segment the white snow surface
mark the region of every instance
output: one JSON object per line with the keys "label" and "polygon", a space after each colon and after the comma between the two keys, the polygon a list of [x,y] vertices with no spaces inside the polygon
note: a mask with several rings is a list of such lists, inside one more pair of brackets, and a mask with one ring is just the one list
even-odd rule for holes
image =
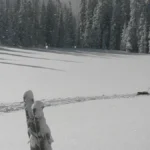
{"label": "white snow surface", "polygon": [[128,55],[124,54],[81,52],[66,52],[60,51],[42,52],[2,47],[0,50],[0,66],[1,74],[0,83],[1,98],[0,102],[17,102],[22,101],[22,98],[25,91],[31,89],[35,95],[35,99],[42,99],[61,98],[81,96],[94,96],[118,94],[122,94],[133,93],[142,90],[147,90],[150,86],[150,71],[149,67],[150,61],[150,55]]}
{"label": "white snow surface", "polygon": [[[16,49],[14,48],[0,47],[0,66],[1,74],[0,83],[1,98],[0,103],[17,102],[21,102],[24,92],[30,88],[33,92],[36,100],[43,99],[59,98],[82,96],[94,96],[120,94],[131,94],[141,90],[147,90],[150,86],[150,68],[149,70],[150,59],[150,55],[133,55],[109,53],[85,52],[65,52],[58,51],[44,52]],[[137,97],[122,99],[113,99],[89,101],[87,102],[45,108],[44,111],[47,122],[51,129],[54,142],[52,146],[54,150],[150,150],[150,108],[150,96],[139,97]],[[17,150],[29,150],[26,122],[25,113],[24,110],[11,113],[0,113],[0,146],[1,150],[8,150],[12,149]]]}
{"label": "white snow surface", "polygon": [[[54,143],[52,144],[53,150],[149,150],[150,146],[150,120],[149,122],[150,111],[149,107],[150,103],[149,97],[144,98],[140,97],[139,98],[133,99],[109,100],[80,103],[67,105],[56,107],[49,107],[44,110],[48,125],[50,126],[54,140]],[[1,114],[0,118],[1,122],[0,126],[0,146],[2,150],[8,150],[12,149],[17,150],[29,150],[29,144],[27,144],[28,141],[25,116],[24,110],[19,112],[5,114]]]}

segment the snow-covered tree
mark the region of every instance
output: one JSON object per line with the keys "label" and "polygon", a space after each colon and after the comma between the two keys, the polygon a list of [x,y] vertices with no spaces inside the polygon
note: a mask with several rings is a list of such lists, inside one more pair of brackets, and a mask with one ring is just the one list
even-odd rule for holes
{"label": "snow-covered tree", "polygon": [[113,49],[119,50],[120,48],[121,37],[122,27],[122,14],[121,7],[122,5],[121,0],[115,0],[113,6],[113,11],[111,23],[111,31],[110,44],[110,48]]}
{"label": "snow-covered tree", "polygon": [[40,41],[41,45],[45,46],[46,44],[46,31],[47,33],[46,28],[46,9],[45,2],[43,1],[40,15],[40,31],[41,37]]}
{"label": "snow-covered tree", "polygon": [[127,35],[128,31],[128,23],[130,19],[130,0],[122,0],[121,13],[122,11],[122,31],[121,38],[120,49],[122,50],[126,50]]}
{"label": "snow-covered tree", "polygon": [[112,0],[102,0],[102,20],[101,24],[102,28],[101,40],[103,50],[104,49],[109,49],[110,45],[109,46],[110,42],[110,34],[111,24],[112,12],[113,8],[112,3],[113,5]]}
{"label": "snow-covered tree", "polygon": [[84,45],[84,36],[86,24],[86,14],[87,4],[87,0],[81,0],[80,6],[80,10],[79,17],[80,18],[79,21],[79,31],[80,43],[81,45],[79,46],[83,47]]}
{"label": "snow-covered tree", "polygon": [[60,19],[58,31],[58,37],[57,46],[59,47],[63,47],[64,45],[64,36],[65,38],[64,34],[65,36],[64,26],[63,17],[63,13],[61,9],[60,18]]}
{"label": "snow-covered tree", "polygon": [[109,48],[110,36],[110,27],[111,23],[112,9],[112,1],[110,0],[99,0],[97,5],[94,11],[93,19],[92,30],[92,36],[91,34],[92,40],[92,46],[96,48],[100,48],[104,49],[107,48],[107,49]]}
{"label": "snow-covered tree", "polygon": [[40,4],[39,0],[32,0],[32,5],[33,15],[33,19],[32,17],[33,21],[32,23],[33,27],[32,33],[33,41],[33,46],[38,46],[39,45],[40,37],[40,23],[39,25],[40,21]]}
{"label": "snow-covered tree", "polygon": [[88,4],[86,14],[86,23],[84,37],[84,47],[91,47],[92,43],[91,32],[92,25],[93,13],[95,8],[98,1],[96,0],[88,0]]}
{"label": "snow-covered tree", "polygon": [[71,3],[69,3],[69,7],[66,5],[65,4],[64,11],[64,25],[65,33],[64,31],[65,35],[64,35],[65,37],[64,42],[64,46],[66,47],[70,47],[74,46],[75,40],[75,29],[74,24],[75,26],[74,19],[72,12],[72,8]]}
{"label": "snow-covered tree", "polygon": [[148,51],[146,52],[150,52],[150,28],[149,26],[148,38]]}
{"label": "snow-covered tree", "polygon": [[150,51],[149,38],[150,27],[149,29],[150,25],[150,0],[146,0],[145,12],[146,18],[146,35],[147,33],[146,37],[147,41],[146,45],[147,43],[146,48],[146,53],[149,53]]}
{"label": "snow-covered tree", "polygon": [[138,35],[138,40],[139,38],[138,42],[139,52],[141,53],[145,53],[146,51],[146,42],[148,42],[146,39],[146,21],[144,13],[142,11],[140,18],[139,26]]}
{"label": "snow-covered tree", "polygon": [[48,0],[47,8],[46,19],[46,42],[49,46],[53,46],[54,42],[53,44],[53,35],[55,24],[55,15],[54,10],[55,12],[55,7],[53,1],[52,0]]}
{"label": "snow-covered tree", "polygon": [[138,39],[137,35],[138,23],[140,12],[140,0],[132,0],[130,4],[130,10],[131,8],[130,16],[130,20],[128,24],[128,28],[126,45],[126,51],[134,52],[138,52]]}
{"label": "snow-covered tree", "polygon": [[59,36],[58,38],[59,34],[58,36],[60,23],[61,11],[61,5],[60,0],[53,1],[54,5],[53,6],[53,14],[54,14],[53,19],[53,23],[54,25],[53,27],[52,38],[53,36],[52,40],[53,46],[56,47],[57,45],[58,40]]}
{"label": "snow-covered tree", "polygon": [[122,33],[121,36],[121,42],[120,49],[125,51],[126,49],[127,40],[128,34],[128,27],[126,23],[125,23],[123,27]]}
{"label": "snow-covered tree", "polygon": [[3,44],[4,43],[5,35],[5,8],[4,1],[2,0],[0,0],[0,44]]}
{"label": "snow-covered tree", "polygon": [[96,6],[94,12],[93,19],[92,23],[93,22],[91,31],[92,47],[97,48],[103,47],[101,46],[102,44],[100,39],[101,37],[101,32],[102,32],[101,28],[102,14],[102,3],[103,2],[99,1]]}

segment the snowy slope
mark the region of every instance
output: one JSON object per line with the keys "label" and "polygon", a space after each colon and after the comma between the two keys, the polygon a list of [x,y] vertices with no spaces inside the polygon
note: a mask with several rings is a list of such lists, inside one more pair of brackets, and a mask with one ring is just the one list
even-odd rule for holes
{"label": "snowy slope", "polygon": [[16,49],[12,48],[0,48],[0,67],[1,73],[0,84],[1,98],[0,102],[6,103],[7,102],[18,102],[22,101],[22,96],[25,91],[31,88],[35,94],[35,99],[42,99],[61,98],[81,96],[96,96],[118,94],[123,94],[134,93],[140,90],[147,90],[150,86],[150,71],[149,67],[150,61],[150,55],[134,55],[116,54],[102,53],[78,52],[64,52],[59,51],[55,52],[51,50],[51,52],[42,52]]}
{"label": "snowy slope", "polygon": [[[149,106],[150,104],[149,97],[140,98],[132,99],[108,100],[82,103],[66,105],[57,107],[53,107],[45,108],[44,112],[47,119],[47,122],[51,128],[53,137],[55,141],[53,145],[53,150],[148,150],[150,147],[150,132],[149,128],[150,124],[149,118],[150,112]],[[1,124],[0,133],[0,146],[2,150],[8,150],[12,149],[17,150],[29,150],[29,144],[27,144],[28,140],[26,129],[25,119],[25,115],[24,111],[19,112],[0,115]]]}
{"label": "snowy slope", "polygon": [[[62,104],[66,100],[76,100],[76,96],[83,96],[82,99],[87,98],[91,99],[96,96],[99,96],[99,100],[73,104],[44,108],[45,116],[50,127],[55,141],[53,145],[53,150],[149,150],[150,146],[150,123],[149,119],[150,111],[149,106],[150,104],[149,97],[137,97],[131,94],[140,90],[147,90],[150,85],[150,68],[149,70],[150,59],[150,55],[133,55],[106,53],[76,52],[58,51],[44,52],[24,50],[11,48],[1,47],[0,50],[0,68],[1,72],[0,85],[1,96],[0,105],[0,110],[8,102],[22,102],[22,97],[24,92],[29,89],[33,90],[36,99],[44,99],[49,100],[55,97]],[[28,138],[27,133],[25,114],[23,110],[11,113],[0,113],[0,148],[3,150],[8,150],[12,149],[17,150],[29,150]],[[130,98],[123,99],[119,97],[115,100],[115,96],[120,94],[124,94],[131,95]],[[101,98],[101,95],[106,95],[107,99]],[[67,99],[67,97],[72,97],[72,99]],[[114,95],[112,97],[108,95]]]}

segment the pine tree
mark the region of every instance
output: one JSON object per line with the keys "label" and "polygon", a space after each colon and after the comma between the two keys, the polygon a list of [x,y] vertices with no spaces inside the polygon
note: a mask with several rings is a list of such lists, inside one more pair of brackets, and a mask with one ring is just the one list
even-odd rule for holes
{"label": "pine tree", "polygon": [[123,27],[122,33],[121,36],[121,42],[120,49],[125,51],[126,49],[127,40],[128,36],[128,25],[125,23]]}
{"label": "pine tree", "polygon": [[102,46],[101,40],[100,37],[101,39],[102,26],[101,21],[102,23],[102,3],[103,2],[99,1],[95,8],[93,18],[92,31],[91,29],[92,34],[91,32],[92,43],[92,47],[97,48],[103,47]]}
{"label": "pine tree", "polygon": [[122,4],[121,8],[122,14],[122,27],[121,42],[120,49],[122,50],[126,50],[127,37],[128,29],[128,25],[130,18],[130,0],[122,0]]}
{"label": "pine tree", "polygon": [[70,38],[68,29],[68,25],[69,21],[68,20],[69,10],[66,4],[65,3],[63,10],[63,15],[64,29],[64,38],[65,36],[64,41],[64,47],[69,47],[70,45]]}
{"label": "pine tree", "polygon": [[81,0],[80,7],[80,14],[79,12],[80,17],[78,18],[80,18],[79,23],[79,31],[80,43],[81,45],[79,46],[84,47],[84,36],[86,24],[86,12],[87,4],[87,0]]}
{"label": "pine tree", "polygon": [[70,47],[74,46],[75,42],[75,25],[74,18],[72,12],[72,8],[71,3],[69,3],[69,7],[66,5],[65,4],[64,11],[64,34],[65,32],[64,38],[65,36],[64,42],[64,46],[66,47]]}
{"label": "pine tree", "polygon": [[149,35],[150,29],[149,31],[150,27],[149,29],[150,23],[150,8],[149,10],[150,6],[150,0],[146,0],[145,12],[146,18],[146,42],[147,40],[146,45],[146,53],[149,53],[150,52],[149,39]]}
{"label": "pine tree", "polygon": [[145,43],[146,45],[146,37],[145,39],[146,35],[145,37],[146,33],[146,29],[145,31],[146,27],[145,29],[146,23],[145,17],[143,12],[142,14],[141,12],[140,21],[138,33],[138,38],[139,38],[138,42],[139,52],[141,53],[145,52],[146,47]]}
{"label": "pine tree", "polygon": [[127,26],[130,19],[130,0],[122,0],[121,7],[122,15],[122,19],[123,25],[126,25]]}
{"label": "pine tree", "polygon": [[5,3],[6,1],[6,5],[5,16],[6,14],[5,18],[6,16],[5,21],[5,44],[11,46],[13,46],[13,40],[12,42],[14,32],[13,34],[13,31],[12,20],[13,22],[13,10],[10,0],[6,0]]}
{"label": "pine tree", "polygon": [[4,33],[5,29],[5,8],[4,1],[2,0],[0,0],[0,44],[3,44],[4,43],[5,35]]}
{"label": "pine tree", "polygon": [[121,4],[122,6],[121,0],[116,0],[114,1],[113,12],[111,24],[111,33],[110,44],[110,48],[113,49],[119,50],[120,48],[121,37],[122,27],[122,16],[121,12],[122,14],[121,8]]}
{"label": "pine tree", "polygon": [[130,19],[128,26],[127,39],[126,47],[126,51],[133,52],[138,52],[138,39],[137,34],[138,22],[138,18],[140,14],[140,0],[133,0],[132,2],[131,0],[130,6],[131,10],[130,15],[131,16]]}
{"label": "pine tree", "polygon": [[22,32],[20,31],[19,30],[19,16],[18,18],[21,7],[21,0],[17,0],[14,4],[14,10],[13,17],[13,21],[12,21],[14,33],[13,38],[13,42],[14,46],[19,46],[20,45],[19,32]]}
{"label": "pine tree", "polygon": [[39,41],[40,33],[39,35],[40,31],[40,26],[39,22],[40,18],[39,19],[40,15],[40,11],[39,0],[32,0],[32,4],[33,14],[33,19],[32,17],[33,21],[33,29],[32,34],[33,42],[33,46],[38,46],[39,45]]}
{"label": "pine tree", "polygon": [[101,21],[102,28],[101,37],[102,49],[109,49],[110,45],[109,47],[110,41],[110,30],[111,26],[112,10],[112,0],[102,0],[102,23]]}
{"label": "pine tree", "polygon": [[[17,20],[15,21],[19,23],[18,24],[16,28],[15,29],[15,36],[17,37],[18,41],[17,43],[16,41],[16,45],[26,47],[32,46],[33,43],[34,45],[33,36],[32,38],[33,34],[33,14],[32,9],[33,11],[31,4],[31,2],[26,0],[23,0],[20,7],[19,11],[16,13],[18,16]],[[15,26],[15,23],[14,24]]]}
{"label": "pine tree", "polygon": [[64,45],[64,37],[65,33],[64,28],[63,15],[63,13],[61,9],[60,20],[58,30],[58,36],[57,47],[63,47]]}
{"label": "pine tree", "polygon": [[42,7],[40,15],[40,31],[41,35],[40,33],[41,37],[40,42],[42,46],[45,46],[46,44],[46,8],[44,0],[43,0]]}
{"label": "pine tree", "polygon": [[142,53],[148,53],[148,48],[149,50],[148,43],[148,22],[147,13],[146,4],[143,0],[140,4],[140,13],[141,13],[139,22],[138,27],[138,34],[137,32],[138,36],[138,40],[139,52]]}
{"label": "pine tree", "polygon": [[146,53],[150,52],[150,28],[149,26],[148,38],[148,52]]}
{"label": "pine tree", "polygon": [[77,20],[77,22],[75,32],[76,33],[75,36],[75,44],[77,47],[81,45],[80,42],[80,30],[79,25]]}
{"label": "pine tree", "polygon": [[96,6],[98,1],[96,0],[88,0],[88,4],[86,14],[87,17],[86,18],[85,35],[84,33],[84,47],[91,47],[92,45],[91,32],[92,26],[92,22],[94,10]]}
{"label": "pine tree", "polygon": [[47,8],[46,19],[46,42],[49,46],[53,46],[54,45],[53,42],[54,26],[55,26],[55,8],[54,4],[52,0],[48,0]]}
{"label": "pine tree", "polygon": [[[24,24],[26,24],[25,29],[25,33],[24,42],[26,47],[30,47],[34,45],[35,39],[34,41],[34,36],[32,34],[33,29],[34,31],[33,27],[34,29],[34,24],[33,26],[34,22],[33,18],[34,14],[32,8],[32,3],[30,1],[26,1],[25,5],[26,9],[25,7],[25,12],[26,16],[25,14],[25,20],[23,21],[27,22]],[[37,45],[41,44],[40,43],[39,38],[38,36],[37,42],[39,43]],[[37,30],[39,37],[40,36],[39,33],[39,29]]]}
{"label": "pine tree", "polygon": [[70,1],[69,4],[69,9],[68,22],[68,28],[70,39],[70,45],[71,47],[74,46],[75,42],[75,35],[76,21],[73,15],[72,9],[72,5]]}
{"label": "pine tree", "polygon": [[61,4],[59,0],[56,0],[54,4],[53,5],[53,22],[54,26],[53,27],[52,38],[53,36],[52,40],[53,46],[56,47],[57,45],[58,40],[59,36],[58,38],[59,34],[58,36],[59,29],[60,19],[61,15],[60,17],[61,13]]}

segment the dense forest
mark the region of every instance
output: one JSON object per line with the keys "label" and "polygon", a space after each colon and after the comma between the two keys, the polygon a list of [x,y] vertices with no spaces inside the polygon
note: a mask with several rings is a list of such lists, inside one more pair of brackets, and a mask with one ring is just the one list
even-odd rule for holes
{"label": "dense forest", "polygon": [[11,3],[11,0],[0,0],[0,44],[3,45],[13,46],[34,47],[43,47],[47,44],[51,47],[72,47],[76,46],[82,48],[90,48],[105,49],[122,50],[130,52],[148,53],[150,49],[150,0],[81,0],[80,4],[80,8],[78,17],[75,16],[72,11],[72,6],[71,2],[65,3],[60,2],[60,0],[45,0],[17,0],[13,3]]}
{"label": "dense forest", "polygon": [[80,11],[79,32],[78,30],[79,36],[79,45],[83,47],[95,48],[106,49],[124,50],[126,51],[133,52],[148,53],[150,48],[150,0],[144,1],[146,0],[87,0],[81,0]]}
{"label": "dense forest", "polygon": [[74,16],[73,16],[71,3],[66,4],[62,4],[59,0],[52,1],[52,0],[45,1],[37,0],[17,0],[12,2],[11,0],[0,0],[0,43],[3,45],[13,46],[34,47],[41,47],[47,45],[51,46],[52,47],[71,47],[75,44],[75,40],[76,20]]}

